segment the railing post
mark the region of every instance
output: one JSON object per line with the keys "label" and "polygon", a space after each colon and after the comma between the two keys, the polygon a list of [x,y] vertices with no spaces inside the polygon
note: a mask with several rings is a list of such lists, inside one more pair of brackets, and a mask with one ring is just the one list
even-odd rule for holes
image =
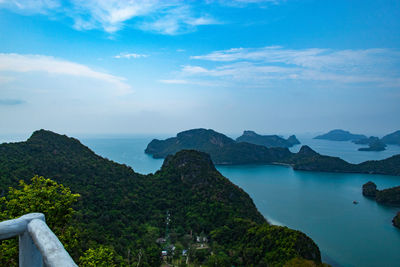
{"label": "railing post", "polygon": [[[30,266],[35,267],[43,267],[43,258],[40,252],[30,236],[29,232],[25,230],[22,234],[19,235],[19,267],[28,267]],[[20,217],[26,220],[27,224],[29,224],[31,220],[38,219],[42,221],[45,221],[44,215],[40,213],[33,213]]]}

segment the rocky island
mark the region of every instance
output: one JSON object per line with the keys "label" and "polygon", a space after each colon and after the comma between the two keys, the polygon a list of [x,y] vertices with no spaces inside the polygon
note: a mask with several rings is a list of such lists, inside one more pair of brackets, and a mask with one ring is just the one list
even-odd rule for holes
{"label": "rocky island", "polygon": [[[305,262],[312,261],[315,266],[321,266],[321,256],[317,245],[303,233],[284,227],[270,225],[257,209],[248,194],[220,174],[215,168],[210,156],[205,153],[191,150],[184,150],[166,157],[161,169],[154,174],[144,175],[135,172],[131,167],[108,160],[99,156],[75,139],[48,131],[42,130],[34,132],[26,142],[0,144],[0,190],[6,193],[9,187],[17,187],[20,179],[28,183],[35,174],[47,177],[69,188],[80,195],[71,224],[74,230],[68,244],[67,249],[77,263],[82,251],[103,246],[111,249],[117,266],[130,264],[148,266],[160,266],[161,249],[171,251],[173,247],[190,251],[190,262],[200,265],[218,263],[224,266],[282,266],[295,259]],[[212,139],[216,146],[229,146],[229,140],[221,139]],[[0,265],[8,267],[7,256],[0,258]],[[17,263],[17,247],[11,252]],[[196,241],[196,236],[204,236],[201,244]],[[4,210],[3,202],[0,202],[0,211]],[[164,230],[168,220],[168,231]]]}
{"label": "rocky island", "polygon": [[348,131],[343,130],[339,129],[335,129],[325,134],[319,135],[313,138],[316,139],[320,139],[334,141],[352,141],[361,139],[365,139],[368,138],[364,135],[358,134],[353,134]]}
{"label": "rocky island", "polygon": [[400,175],[400,155],[396,155],[384,160],[374,161],[368,161],[358,164],[351,164],[337,157],[325,156],[318,153],[307,146],[302,146],[298,153],[292,153],[286,148],[268,147],[242,142],[238,142],[222,134],[209,129],[194,129],[178,133],[176,137],[169,138],[165,140],[154,139],[148,145],[145,152],[156,158],[164,158],[168,155],[172,155],[177,152],[183,149],[193,149],[208,153],[215,164],[226,165],[253,164],[283,164],[292,166],[296,170],[334,172],[384,174],[391,175]]}
{"label": "rocky island", "polygon": [[378,203],[393,206],[400,206],[400,186],[390,188],[381,190],[378,190],[376,184],[370,181],[363,185],[362,190],[363,195],[367,197],[374,198]]}
{"label": "rocky island", "polygon": [[288,139],[285,139],[277,135],[260,135],[253,131],[244,131],[242,135],[235,140],[238,142],[245,142],[253,144],[260,145],[270,148],[271,147],[279,147],[288,148],[301,143],[299,141],[295,135],[291,135]]}

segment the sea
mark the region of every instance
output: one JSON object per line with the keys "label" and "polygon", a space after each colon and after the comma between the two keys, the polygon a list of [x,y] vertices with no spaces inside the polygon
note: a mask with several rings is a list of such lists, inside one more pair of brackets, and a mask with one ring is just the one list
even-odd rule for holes
{"label": "sea", "polygon": [[[378,204],[373,200],[363,197],[362,192],[362,185],[370,180],[376,183],[379,189],[400,186],[400,177],[395,176],[360,174],[345,174],[299,171],[295,171],[289,167],[272,165],[242,165],[240,166],[217,166],[218,170],[235,184],[241,187],[250,195],[258,209],[271,224],[284,226],[304,232],[316,242],[320,249],[323,261],[333,266],[400,266],[400,230],[392,225],[392,220],[396,213],[400,211],[400,207],[391,207]],[[98,154],[116,162],[129,165],[137,172],[145,174],[153,173],[159,169],[163,163],[163,159],[155,159],[144,153],[147,144],[154,138],[162,139],[168,136],[133,135],[115,136],[76,136],[81,142]],[[321,140],[298,136],[301,144],[290,149],[294,152],[298,151],[302,145],[308,145],[320,154],[339,157],[351,163],[358,163],[368,160],[380,160],[400,153],[400,146],[388,146],[386,151],[378,152],[368,152],[356,150],[361,146],[348,142],[344,142]],[[354,200],[359,204],[353,204]]]}

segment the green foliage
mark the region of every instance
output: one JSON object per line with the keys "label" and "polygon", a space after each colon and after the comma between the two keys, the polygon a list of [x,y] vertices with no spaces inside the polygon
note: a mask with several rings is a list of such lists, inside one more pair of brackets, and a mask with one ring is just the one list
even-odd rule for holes
{"label": "green foliage", "polygon": [[266,265],[279,266],[296,257],[307,259],[320,263],[321,261],[320,252],[316,244],[308,237],[304,234],[298,231],[292,230],[286,227],[275,226],[266,224],[257,224],[248,220],[236,219],[233,223],[217,229],[211,232],[211,237],[219,245],[218,249],[231,255],[232,265],[247,266],[262,266]]}
{"label": "green foliage", "polygon": [[103,246],[99,246],[99,247],[92,249],[88,249],[88,250],[84,252],[83,256],[81,256],[79,260],[80,266],[85,267],[91,267],[89,266],[98,267],[116,267],[122,260],[120,256],[116,255],[116,254],[113,248]]}
{"label": "green foliage", "polygon": [[[40,212],[45,214],[46,222],[51,229],[58,237],[65,247],[73,256],[79,253],[78,231],[70,225],[71,221],[75,212],[72,205],[78,201],[80,195],[71,193],[70,189],[49,179],[36,176],[31,179],[31,184],[27,184],[20,180],[19,189],[13,188],[9,188],[9,193],[5,196],[0,198],[0,221],[17,218],[25,214],[35,212]],[[5,265],[14,265],[17,263],[18,251],[16,239],[1,241],[0,250],[0,262]]]}

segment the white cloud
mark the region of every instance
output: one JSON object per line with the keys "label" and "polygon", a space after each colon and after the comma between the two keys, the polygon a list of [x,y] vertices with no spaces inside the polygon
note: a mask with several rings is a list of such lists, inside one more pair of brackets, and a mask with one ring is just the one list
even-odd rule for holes
{"label": "white cloud", "polygon": [[118,59],[125,58],[127,59],[136,58],[134,59],[138,58],[142,58],[147,57],[149,56],[144,54],[130,53],[121,53],[113,57]]}
{"label": "white cloud", "polygon": [[219,22],[212,18],[207,16],[196,16],[194,15],[191,7],[187,5],[180,5],[175,7],[169,8],[165,11],[161,11],[158,15],[156,15],[154,20],[146,21],[140,24],[139,23],[139,28],[146,31],[150,31],[168,35],[174,35],[194,31],[197,26],[215,24],[219,24]]}
{"label": "white cloud", "polygon": [[181,70],[181,75],[195,77],[219,77],[228,81],[246,81],[250,84],[262,84],[266,81],[277,80],[287,80],[332,81],[339,83],[374,83],[379,86],[398,87],[400,74],[398,70],[400,63],[400,52],[395,50],[383,49],[345,50],[338,50],[314,48],[310,49],[287,49],[277,46],[259,48],[235,48],[219,51],[215,51],[205,55],[193,56],[190,59],[206,61],[209,66],[210,61],[215,63],[213,68],[206,68],[200,65],[202,64],[183,66]]}
{"label": "white cloud", "polygon": [[0,72],[39,72],[43,72],[51,74],[64,75],[68,75],[89,78],[109,83],[115,89],[120,93],[129,92],[130,86],[124,82],[124,78],[112,75],[107,73],[96,71],[87,66],[80,64],[48,56],[38,55],[5,54],[0,52]]}
{"label": "white cloud", "polygon": [[69,4],[58,0],[0,0],[0,8],[4,7],[18,12],[47,14],[51,15],[62,14],[72,18],[74,22],[73,27],[78,30],[83,30],[100,29],[112,34],[122,29],[126,24],[144,30],[162,34],[173,35],[194,31],[199,26],[220,23],[210,16],[205,14],[199,15],[196,14],[197,10],[189,3],[177,0],[166,1],[160,0],[71,0]]}

